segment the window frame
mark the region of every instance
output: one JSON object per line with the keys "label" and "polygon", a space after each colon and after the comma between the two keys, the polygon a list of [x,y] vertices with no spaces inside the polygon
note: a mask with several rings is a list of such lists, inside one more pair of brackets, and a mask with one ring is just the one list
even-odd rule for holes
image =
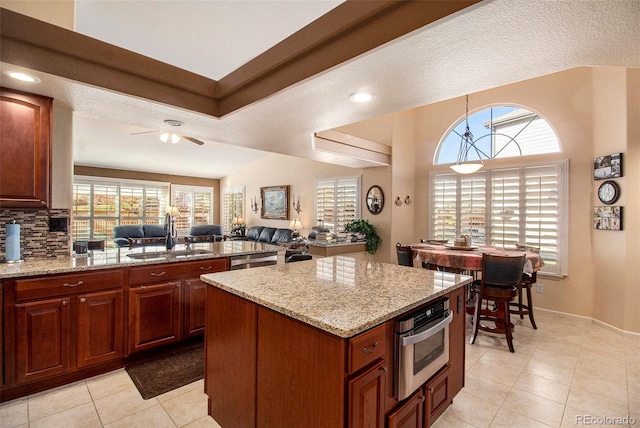
{"label": "window frame", "polygon": [[178,226],[181,221],[182,214],[176,217],[176,231],[179,236],[185,236],[189,234],[190,228],[196,225],[195,220],[194,205],[195,201],[193,197],[195,193],[209,194],[210,202],[208,218],[204,224],[213,224],[215,203],[214,198],[214,187],[209,186],[185,185],[181,184],[171,184],[170,189],[170,206],[176,206],[175,199],[175,192],[191,193],[191,204],[189,208],[189,216],[187,220],[187,227],[181,228]]}
{"label": "window frame", "polygon": [[[526,176],[526,169],[552,167],[557,168],[557,190],[558,194],[557,201],[558,208],[557,223],[556,268],[551,271],[551,265],[547,265],[538,273],[543,275],[563,277],[568,275],[568,240],[569,218],[569,161],[565,159],[542,162],[521,163],[516,165],[485,168],[476,174],[463,175],[446,171],[432,171],[429,175],[429,207],[428,214],[429,224],[428,228],[430,236],[435,238],[436,226],[436,195],[435,186],[437,177],[451,176],[456,178],[456,189],[455,236],[459,236],[462,232],[461,193],[460,184],[462,180],[484,176],[485,208],[484,225],[485,229],[484,236],[487,241],[486,245],[491,245],[492,227],[493,218],[491,214],[493,197],[492,178],[505,171],[518,170],[520,179],[519,188],[523,189],[527,182],[521,179]],[[518,196],[519,207],[518,218],[518,236],[522,239],[526,239],[526,219],[527,213],[525,205],[528,195],[526,191]]]}

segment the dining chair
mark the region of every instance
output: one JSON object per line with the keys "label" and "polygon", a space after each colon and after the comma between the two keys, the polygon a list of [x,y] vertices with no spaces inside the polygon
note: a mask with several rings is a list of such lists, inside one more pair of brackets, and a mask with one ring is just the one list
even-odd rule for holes
{"label": "dining chair", "polygon": [[[482,257],[481,279],[472,282],[472,289],[476,296],[476,304],[473,321],[473,332],[470,343],[474,344],[479,330],[491,333],[505,335],[510,352],[514,352],[513,341],[513,325],[510,321],[510,309],[509,304],[518,293],[518,287],[522,279],[523,271],[526,258],[525,254],[518,256],[506,256],[484,253]],[[482,309],[482,303],[487,301],[487,309]],[[482,321],[492,321],[494,325],[487,325]],[[493,305],[488,304],[493,301]]]}
{"label": "dining chair", "polygon": [[[533,272],[532,274],[523,273],[521,281],[518,286],[518,298],[517,302],[510,302],[510,314],[519,314],[520,319],[524,319],[524,315],[528,315],[530,321],[532,325],[533,329],[538,329],[534,318],[533,309],[532,294],[531,290],[533,286],[537,281],[537,273]],[[526,293],[526,303],[523,303],[523,293]]]}
{"label": "dining chair", "polygon": [[414,266],[413,261],[413,251],[411,247],[407,245],[403,245],[397,242],[396,246],[398,262],[399,265],[412,267]]}

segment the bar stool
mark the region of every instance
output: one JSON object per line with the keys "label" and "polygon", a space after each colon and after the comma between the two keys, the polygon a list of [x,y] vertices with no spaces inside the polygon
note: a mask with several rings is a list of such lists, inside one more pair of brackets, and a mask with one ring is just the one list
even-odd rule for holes
{"label": "bar stool", "polygon": [[[519,314],[520,319],[524,319],[524,315],[528,315],[533,328],[533,329],[537,329],[537,327],[534,319],[533,310],[532,295],[531,291],[532,287],[537,281],[537,273],[533,272],[532,274],[523,273],[521,281],[518,286],[518,302],[510,302],[510,314]],[[523,303],[523,290],[526,290],[526,304]]]}
{"label": "bar stool", "polygon": [[[521,281],[526,255],[516,256],[503,256],[484,253],[482,259],[482,276],[480,280],[475,280],[472,285],[472,289],[477,295],[477,299],[473,322],[473,334],[469,343],[474,344],[479,330],[492,333],[505,335],[510,352],[514,352],[512,337],[513,325],[510,321],[510,313],[509,304],[517,294],[517,288]],[[494,302],[496,309],[482,309],[482,301]],[[495,328],[487,325],[481,321],[494,321]]]}
{"label": "bar stool", "polygon": [[396,246],[398,262],[399,265],[412,267],[414,266],[413,261],[413,249],[409,246],[398,243],[397,242]]}

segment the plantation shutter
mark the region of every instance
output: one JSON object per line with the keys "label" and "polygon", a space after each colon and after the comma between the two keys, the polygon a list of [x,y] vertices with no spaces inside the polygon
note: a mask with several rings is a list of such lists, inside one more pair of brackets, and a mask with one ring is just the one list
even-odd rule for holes
{"label": "plantation shutter", "polygon": [[484,173],[460,177],[460,228],[459,233],[464,234],[471,235],[473,244],[485,244],[485,239],[486,193],[486,179]]}
{"label": "plantation shutter", "polygon": [[167,211],[166,200],[167,200],[166,187],[144,186],[145,193],[144,202],[144,224],[153,224],[158,225],[163,224],[165,215]]}
{"label": "plantation shutter", "polygon": [[359,217],[359,177],[351,177],[347,178],[320,180],[316,181],[316,220],[325,227],[329,228],[333,233],[343,232],[346,224],[351,221]]}
{"label": "plantation shutter", "polygon": [[439,174],[434,177],[432,189],[433,195],[432,234],[429,238],[438,239],[448,239],[452,240],[456,238],[457,230],[457,177],[455,174]]}
{"label": "plantation shutter", "polygon": [[233,227],[232,222],[234,217],[238,216],[244,218],[244,186],[232,186],[230,187],[225,187],[223,198],[223,218],[222,223],[225,231],[231,231]]}
{"label": "plantation shutter", "polygon": [[520,242],[520,197],[521,193],[520,188],[520,170],[516,169],[493,171],[491,179],[491,238],[490,245],[501,247],[516,247]]}

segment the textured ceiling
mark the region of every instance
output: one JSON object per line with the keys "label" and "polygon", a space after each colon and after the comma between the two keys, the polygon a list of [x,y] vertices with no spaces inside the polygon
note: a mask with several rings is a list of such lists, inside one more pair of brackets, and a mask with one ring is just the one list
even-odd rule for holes
{"label": "textured ceiling", "polygon": [[[640,67],[640,1],[619,1],[613,2],[573,0],[550,2],[519,0],[496,0],[483,2],[387,44],[219,119],[209,117],[82,85],[40,73],[43,91],[56,98],[56,105],[73,109],[76,113],[74,160],[78,164],[218,178],[230,173],[238,164],[234,162],[237,148],[249,148],[326,161],[336,160],[311,149],[311,133],[352,123],[579,66],[609,66]],[[159,129],[166,118],[182,120],[187,124],[181,132],[205,141],[204,147],[185,142],[167,150],[151,135],[129,136],[130,131]],[[375,102],[365,105],[352,104],[348,98],[350,93],[363,87],[376,93]],[[120,136],[110,136],[93,121],[83,123],[84,117],[119,123]],[[190,47],[178,40],[169,49],[185,49],[206,53],[206,37]],[[248,162],[261,156],[261,152],[241,152]],[[356,160],[338,159],[341,164],[361,166]],[[35,91],[25,85],[10,84],[14,88]],[[197,64],[175,64],[189,70]]]}

